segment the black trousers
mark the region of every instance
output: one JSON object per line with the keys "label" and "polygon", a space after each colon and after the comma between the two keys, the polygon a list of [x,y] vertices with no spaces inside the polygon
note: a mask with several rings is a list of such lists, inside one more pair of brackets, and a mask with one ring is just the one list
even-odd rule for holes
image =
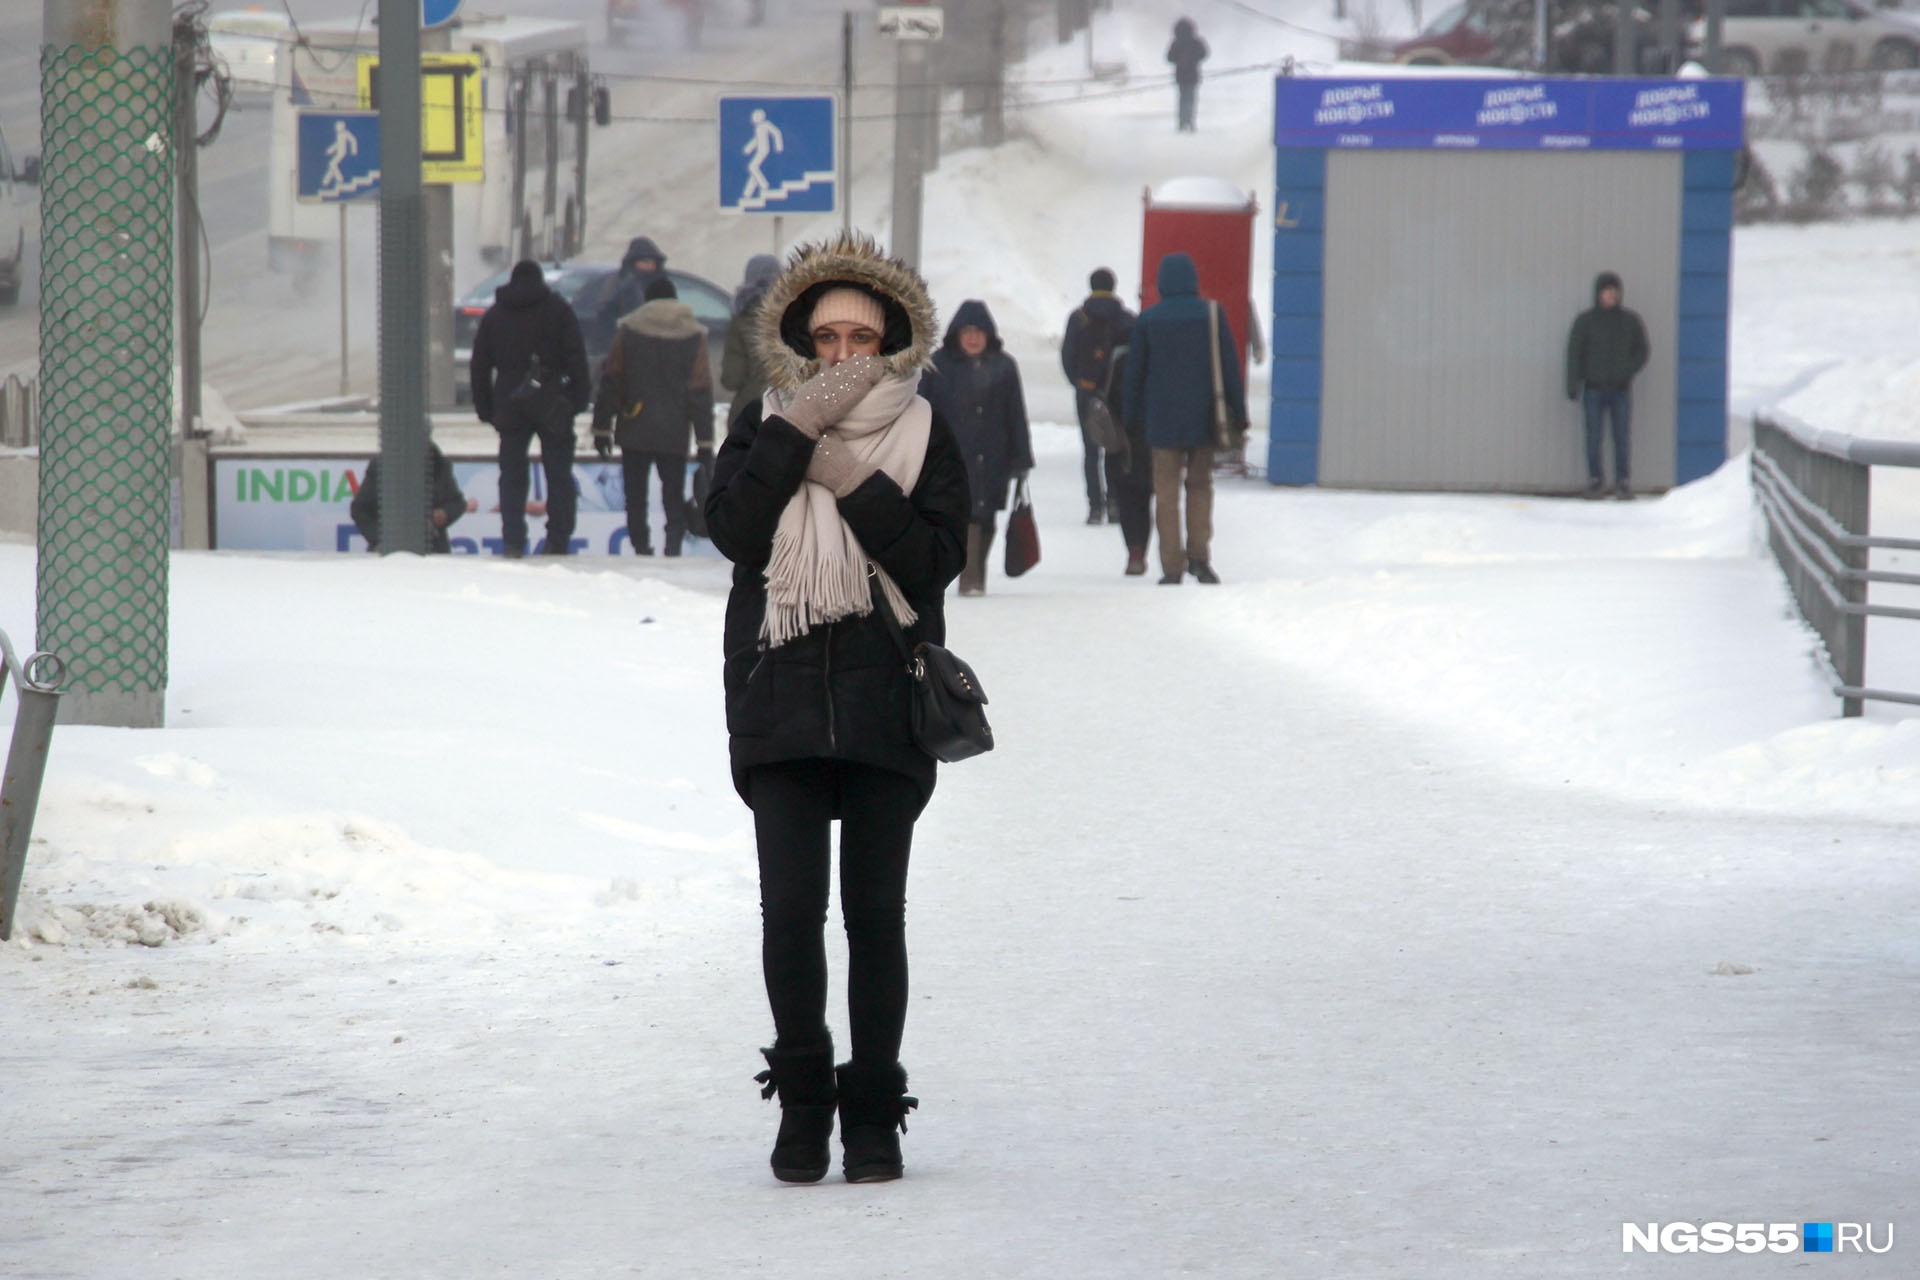
{"label": "black trousers", "polygon": [[657,472],[660,479],[662,508],[665,518],[665,550],[668,555],[679,555],[686,528],[686,475],[688,463],[685,455],[650,453],[622,448],[621,461],[629,541],[637,552],[651,552],[649,497],[650,472]]}
{"label": "black trousers", "polygon": [[497,416],[495,424],[499,434],[499,489],[503,542],[510,548],[527,549],[528,529],[526,511],[530,485],[529,448],[536,435],[541,443],[541,459],[547,490],[546,546],[549,554],[568,554],[576,522],[577,492],[573,470],[575,444],[572,415],[537,426],[532,420],[504,411]]}
{"label": "black trousers", "polygon": [[827,974],[824,933],[831,875],[830,825],[837,812],[841,822],[840,895],[850,961],[847,984],[852,1060],[879,1065],[898,1061],[907,1005],[908,979],[904,924],[905,890],[913,827],[923,803],[919,788],[903,774],[844,761],[808,760],[754,768],[750,786],[760,870],[763,923],[762,962],[779,1047],[798,1048],[821,1042],[826,1028]]}
{"label": "black trousers", "polygon": [[1106,454],[1106,472],[1110,505],[1116,509],[1124,543],[1129,550],[1144,552],[1149,547],[1153,530],[1153,494],[1150,453],[1143,436],[1130,437],[1131,456],[1139,461],[1139,465],[1131,470],[1127,467],[1128,455],[1111,452]]}

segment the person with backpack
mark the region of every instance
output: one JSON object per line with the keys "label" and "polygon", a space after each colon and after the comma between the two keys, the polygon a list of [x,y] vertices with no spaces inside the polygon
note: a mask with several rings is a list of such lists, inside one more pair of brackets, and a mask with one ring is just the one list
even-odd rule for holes
{"label": "person with backpack", "polygon": [[1116,278],[1112,271],[1103,267],[1092,272],[1089,278],[1090,294],[1068,318],[1061,348],[1062,367],[1075,389],[1076,409],[1083,440],[1083,467],[1089,510],[1086,524],[1095,525],[1120,519],[1109,487],[1103,492],[1102,449],[1089,430],[1089,412],[1097,399],[1104,398],[1114,351],[1127,344],[1135,317],[1115,293]]}
{"label": "person with backpack", "polygon": [[576,520],[577,493],[573,470],[575,441],[573,419],[590,405],[592,388],[582,329],[570,304],[548,286],[539,262],[525,259],[514,266],[508,282],[495,290],[495,303],[481,318],[473,341],[470,368],[471,401],[477,417],[498,432],[503,555],[516,559],[526,554],[530,444],[537,436],[548,489],[545,555],[568,555]]}

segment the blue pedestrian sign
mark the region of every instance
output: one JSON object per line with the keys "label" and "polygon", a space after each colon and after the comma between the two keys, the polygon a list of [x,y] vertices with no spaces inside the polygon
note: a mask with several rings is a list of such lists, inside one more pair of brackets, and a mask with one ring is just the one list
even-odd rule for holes
{"label": "blue pedestrian sign", "polygon": [[298,178],[297,199],[309,203],[345,203],[379,198],[381,168],[378,111],[297,111]]}
{"label": "blue pedestrian sign", "polygon": [[828,96],[728,97],[719,98],[719,208],[725,213],[831,213],[836,207],[836,99]]}

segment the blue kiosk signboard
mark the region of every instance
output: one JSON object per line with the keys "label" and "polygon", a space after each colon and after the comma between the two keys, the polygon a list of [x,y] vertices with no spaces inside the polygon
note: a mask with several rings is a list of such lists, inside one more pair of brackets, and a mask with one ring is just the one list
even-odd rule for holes
{"label": "blue kiosk signboard", "polygon": [[1330,304],[1326,277],[1329,155],[1363,152],[1539,153],[1542,158],[1521,184],[1504,189],[1518,217],[1526,217],[1527,181],[1541,189],[1564,179],[1582,152],[1674,153],[1679,167],[1679,225],[1672,228],[1678,253],[1677,317],[1654,339],[1675,364],[1675,484],[1712,472],[1725,457],[1726,335],[1733,187],[1743,135],[1743,83],[1732,79],[1594,79],[1387,77],[1276,79],[1274,135],[1276,162],[1272,395],[1268,476],[1276,484],[1313,484],[1321,479],[1322,373],[1336,362],[1323,343]]}

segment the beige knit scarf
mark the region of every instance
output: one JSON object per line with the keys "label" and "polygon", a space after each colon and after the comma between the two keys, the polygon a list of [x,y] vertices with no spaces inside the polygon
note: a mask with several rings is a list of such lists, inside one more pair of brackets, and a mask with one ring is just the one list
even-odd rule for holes
{"label": "beige knit scarf", "polygon": [[[892,577],[870,559],[841,517],[832,490],[807,479],[783,509],[773,540],[772,555],[766,572],[767,604],[759,638],[767,647],[776,647],[820,625],[873,611],[868,579],[870,567],[902,628],[918,618]],[[921,473],[930,437],[931,406],[917,394],[918,376],[912,373],[883,379],[828,435],[845,444],[857,459],[890,476],[904,492],[911,493]],[[790,402],[791,394],[775,389],[767,391],[763,405],[767,414],[779,414]]]}

